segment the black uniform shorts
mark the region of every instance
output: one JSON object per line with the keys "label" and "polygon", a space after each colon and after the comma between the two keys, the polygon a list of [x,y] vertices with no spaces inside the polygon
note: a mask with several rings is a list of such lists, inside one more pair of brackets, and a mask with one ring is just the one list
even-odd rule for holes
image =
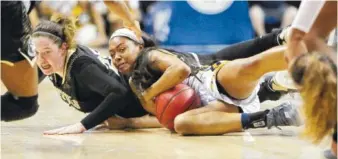
{"label": "black uniform shorts", "polygon": [[1,1],[1,61],[8,61],[13,63],[26,59],[20,52],[20,51],[28,57],[30,57],[28,51],[28,44],[30,36],[32,30],[28,15],[25,7],[21,1]]}

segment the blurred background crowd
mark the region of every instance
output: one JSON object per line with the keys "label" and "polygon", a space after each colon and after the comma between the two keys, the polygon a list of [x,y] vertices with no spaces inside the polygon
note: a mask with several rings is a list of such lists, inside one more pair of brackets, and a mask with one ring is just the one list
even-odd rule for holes
{"label": "blurred background crowd", "polygon": [[[149,1],[129,0],[128,4],[134,18],[140,22],[141,29],[155,39],[160,46],[167,48],[177,49],[184,51],[202,53],[209,53],[217,51],[229,45],[250,39],[256,36],[261,36],[277,28],[285,27],[291,24],[297,12],[300,1],[244,1],[222,0],[209,0],[165,1]],[[74,16],[78,18],[79,29],[76,38],[78,43],[93,47],[107,47],[109,37],[114,30],[122,27],[122,21],[108,10],[102,1],[42,1],[30,16],[34,28],[40,20],[49,19],[52,14],[56,12],[69,16]]]}

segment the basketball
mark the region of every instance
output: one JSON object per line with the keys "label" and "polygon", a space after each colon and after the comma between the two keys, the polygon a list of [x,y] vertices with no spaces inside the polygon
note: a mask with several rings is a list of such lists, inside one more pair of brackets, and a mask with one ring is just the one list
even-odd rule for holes
{"label": "basketball", "polygon": [[165,127],[173,131],[174,131],[174,120],[176,116],[189,110],[197,108],[201,104],[200,99],[197,93],[190,87],[184,84],[179,84],[177,85],[171,89],[164,92],[157,96],[155,100],[156,108],[156,116],[160,123]]}

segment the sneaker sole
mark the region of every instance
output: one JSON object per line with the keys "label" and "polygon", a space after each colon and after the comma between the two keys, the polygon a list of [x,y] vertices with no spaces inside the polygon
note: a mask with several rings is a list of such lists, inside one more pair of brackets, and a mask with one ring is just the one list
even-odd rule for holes
{"label": "sneaker sole", "polygon": [[276,72],[275,76],[274,77],[274,82],[278,85],[288,89],[289,90],[297,90],[296,86],[290,76],[288,72],[288,71],[284,70],[286,71],[280,71]]}

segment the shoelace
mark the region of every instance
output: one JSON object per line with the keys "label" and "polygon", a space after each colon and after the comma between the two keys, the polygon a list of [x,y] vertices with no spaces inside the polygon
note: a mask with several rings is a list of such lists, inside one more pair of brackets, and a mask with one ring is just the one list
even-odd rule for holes
{"label": "shoelace", "polygon": [[[279,108],[275,108],[271,110],[273,115],[274,121],[274,125],[275,123],[274,127],[278,128],[276,129],[283,130],[278,126],[277,125],[277,123],[279,123],[278,125],[285,126],[288,126],[290,123],[286,120],[286,116],[285,118],[280,118],[280,114],[284,114],[285,117],[285,115],[284,108],[282,107],[277,107]],[[276,110],[277,109],[279,110]]]}

